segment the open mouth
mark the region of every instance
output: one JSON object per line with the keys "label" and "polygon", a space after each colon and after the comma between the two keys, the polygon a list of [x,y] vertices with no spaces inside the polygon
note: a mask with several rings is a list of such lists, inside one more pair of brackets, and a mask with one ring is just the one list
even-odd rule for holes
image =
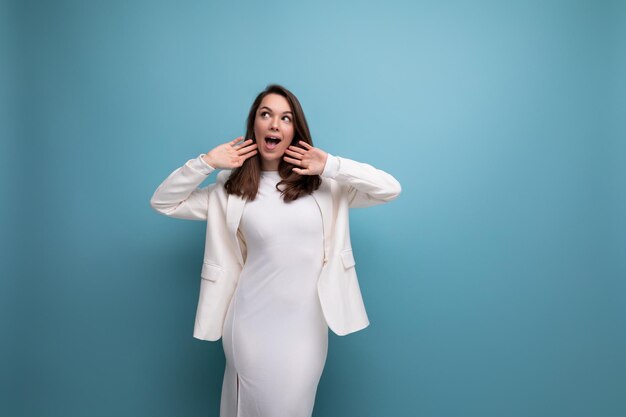
{"label": "open mouth", "polygon": [[281,139],[275,136],[267,136],[265,139],[265,143],[267,148],[271,150],[275,148],[281,141]]}

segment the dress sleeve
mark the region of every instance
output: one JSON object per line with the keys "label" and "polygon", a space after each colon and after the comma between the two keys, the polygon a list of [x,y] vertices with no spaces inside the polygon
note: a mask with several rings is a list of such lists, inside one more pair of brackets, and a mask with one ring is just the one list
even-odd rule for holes
{"label": "dress sleeve", "polygon": [[183,166],[176,169],[158,186],[151,199],[150,204],[152,208],[161,214],[171,217],[192,220],[207,220],[208,198],[209,191],[217,184],[213,183],[206,187],[198,187],[215,169],[204,161],[202,157],[205,154],[201,154],[196,158],[188,160]]}
{"label": "dress sleeve", "polygon": [[328,158],[324,170],[320,176],[332,179],[345,186],[348,194],[349,202],[349,207],[366,207],[384,203],[397,198],[401,191],[401,185],[393,176],[368,164],[359,162],[346,158],[335,156],[328,154]]}

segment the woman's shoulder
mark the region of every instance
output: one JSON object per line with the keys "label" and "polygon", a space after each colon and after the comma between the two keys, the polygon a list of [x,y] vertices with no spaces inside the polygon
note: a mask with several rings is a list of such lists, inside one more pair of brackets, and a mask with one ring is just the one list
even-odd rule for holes
{"label": "woman's shoulder", "polygon": [[233,170],[221,170],[217,175],[216,179],[216,183],[225,184],[225,183],[228,179],[229,178],[232,171]]}
{"label": "woman's shoulder", "polygon": [[318,192],[322,192],[329,193],[335,196],[347,195],[349,191],[349,185],[340,182],[332,178],[328,177],[320,176],[321,180],[320,188],[318,188]]}
{"label": "woman's shoulder", "polygon": [[225,183],[230,176],[231,170],[220,170],[217,174],[214,182],[208,187],[209,195],[221,195],[222,197],[226,197]]}

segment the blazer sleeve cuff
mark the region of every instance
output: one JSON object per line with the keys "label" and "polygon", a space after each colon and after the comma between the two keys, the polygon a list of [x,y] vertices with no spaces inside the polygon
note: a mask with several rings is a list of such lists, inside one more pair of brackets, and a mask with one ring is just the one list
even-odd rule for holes
{"label": "blazer sleeve cuff", "polygon": [[194,170],[202,174],[207,176],[213,172],[216,169],[204,161],[202,157],[206,154],[202,153],[197,158],[189,160],[187,163],[188,166]]}
{"label": "blazer sleeve cuff", "polygon": [[326,163],[323,171],[321,174],[322,177],[329,178],[335,178],[339,170],[340,162],[339,158],[328,153]]}

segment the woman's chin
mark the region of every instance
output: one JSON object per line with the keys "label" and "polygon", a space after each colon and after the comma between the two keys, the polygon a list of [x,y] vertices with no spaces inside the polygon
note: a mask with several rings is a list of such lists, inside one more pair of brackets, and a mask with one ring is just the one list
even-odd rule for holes
{"label": "woman's chin", "polygon": [[280,152],[281,151],[277,151],[273,152],[265,153],[267,152],[261,152],[260,154],[262,161],[272,162],[271,161],[281,160],[285,153],[284,151]]}
{"label": "woman's chin", "polygon": [[277,168],[281,161],[284,154],[284,151],[281,155],[281,153],[262,154],[261,152],[260,156],[262,165],[264,170],[268,165],[272,167],[272,170],[278,169]]}

